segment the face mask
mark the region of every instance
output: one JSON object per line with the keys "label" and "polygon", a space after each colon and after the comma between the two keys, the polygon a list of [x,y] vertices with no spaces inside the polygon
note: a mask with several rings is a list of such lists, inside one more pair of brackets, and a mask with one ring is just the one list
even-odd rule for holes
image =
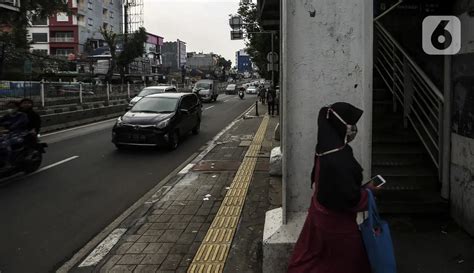
{"label": "face mask", "polygon": [[358,130],[356,125],[347,125],[347,129],[346,134],[347,143],[348,143],[352,142],[355,138],[357,134]]}
{"label": "face mask", "polygon": [[358,130],[356,125],[353,125],[349,124],[341,117],[331,108],[329,108],[328,111],[327,118],[329,118],[329,113],[332,112],[336,118],[338,118],[346,127],[345,144],[352,142],[355,138],[357,134]]}
{"label": "face mask", "polygon": [[13,114],[16,113],[16,109],[7,109],[7,113],[9,114]]}
{"label": "face mask", "polygon": [[329,118],[330,113],[334,114],[334,116],[340,120],[345,126],[346,124],[346,134],[344,140],[344,145],[341,147],[319,154],[315,154],[318,156],[322,156],[336,152],[342,150],[346,145],[354,140],[357,134],[358,130],[356,125],[351,125],[349,124],[341,117],[329,106],[328,109],[326,117],[328,120]]}

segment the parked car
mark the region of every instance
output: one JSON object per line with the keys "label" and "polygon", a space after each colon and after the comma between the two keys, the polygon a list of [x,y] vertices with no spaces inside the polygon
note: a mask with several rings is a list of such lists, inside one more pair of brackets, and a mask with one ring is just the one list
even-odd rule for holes
{"label": "parked car", "polygon": [[193,93],[197,94],[200,99],[205,102],[217,101],[218,95],[217,83],[213,80],[199,80],[195,85],[193,89]]}
{"label": "parked car", "polygon": [[227,94],[236,94],[237,90],[237,85],[235,84],[228,84],[225,90],[226,95]]}
{"label": "parked car", "polygon": [[200,132],[201,119],[202,115],[202,105],[197,95],[192,93],[161,93],[147,96],[138,101],[131,110],[124,115],[118,118],[112,132],[112,141],[118,149],[128,146],[167,146],[171,149],[176,149],[179,144],[180,138],[191,132],[196,135]]}
{"label": "parked car", "polygon": [[176,93],[178,89],[174,86],[170,85],[164,85],[162,86],[155,86],[145,87],[138,95],[133,98],[132,99],[129,103],[127,110],[131,109],[139,100],[146,96],[154,94],[163,93]]}
{"label": "parked car", "polygon": [[253,86],[249,86],[246,90],[246,93],[249,94],[257,94],[258,92],[257,87]]}

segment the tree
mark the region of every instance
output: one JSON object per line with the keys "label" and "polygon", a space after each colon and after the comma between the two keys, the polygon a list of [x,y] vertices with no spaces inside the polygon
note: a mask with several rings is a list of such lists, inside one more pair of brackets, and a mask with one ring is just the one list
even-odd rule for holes
{"label": "tree", "polygon": [[[106,80],[108,81],[112,80],[113,72],[117,66],[120,72],[121,79],[124,80],[128,67],[134,60],[138,58],[143,56],[145,48],[144,45],[147,40],[147,36],[145,28],[141,28],[137,31],[133,33],[130,37],[119,36],[110,29],[106,29],[102,28],[100,31],[106,43],[108,44],[111,56],[111,60],[108,71],[106,76]],[[117,54],[117,49],[120,42],[122,46],[122,50]]]}
{"label": "tree", "polygon": [[109,48],[111,59],[106,76],[106,81],[109,82],[111,81],[113,74],[114,71],[116,67],[117,53],[116,55],[117,49],[117,34],[113,32],[111,28],[109,29],[105,28],[101,28],[100,31],[103,37]]}
{"label": "tree", "polygon": [[226,60],[225,58],[220,55],[217,55],[217,67],[222,68],[222,74],[223,72],[222,77],[224,81],[226,77],[226,71],[230,69],[232,67],[232,63],[230,60]]}
{"label": "tree", "polygon": [[69,12],[69,9],[66,3],[62,0],[21,0],[21,6],[18,12],[10,11],[2,12],[2,16],[0,16],[0,29],[2,29],[2,33],[0,35],[0,77],[2,77],[3,68],[4,64],[10,59],[18,59],[18,55],[23,59],[29,56],[29,43],[27,37],[28,32],[27,29],[31,20],[36,16],[42,18],[47,18],[59,12]]}
{"label": "tree", "polygon": [[[253,34],[250,32],[260,32],[264,30],[259,26],[258,17],[258,12],[256,4],[251,1],[241,1],[238,13],[242,18],[244,23],[244,28],[245,32],[249,33],[246,40],[246,51],[250,56],[252,61],[258,68],[261,75],[266,78],[270,80],[271,74],[267,69],[267,55],[271,50],[271,35],[267,34]],[[274,50],[277,54],[279,51],[279,43],[276,39],[274,42]]]}
{"label": "tree", "polygon": [[123,51],[119,55],[117,59],[117,63],[120,69],[121,78],[123,80],[128,69],[128,67],[135,59],[143,56],[145,49],[145,43],[147,40],[147,34],[145,28],[141,27],[129,37],[125,37],[123,47]]}

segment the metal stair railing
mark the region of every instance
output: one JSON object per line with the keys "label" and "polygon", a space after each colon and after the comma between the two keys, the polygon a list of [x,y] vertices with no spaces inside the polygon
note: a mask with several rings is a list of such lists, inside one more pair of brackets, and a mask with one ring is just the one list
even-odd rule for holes
{"label": "metal stair railing", "polygon": [[394,105],[396,110],[397,101],[403,107],[405,126],[410,122],[439,171],[440,180],[444,178],[443,173],[450,162],[444,155],[444,149],[450,149],[443,144],[444,138],[450,137],[449,128],[445,128],[445,111],[450,110],[444,105],[450,102],[445,99],[443,94],[424,72],[385,28],[382,24],[376,21],[374,25],[375,50],[374,67],[393,95]]}

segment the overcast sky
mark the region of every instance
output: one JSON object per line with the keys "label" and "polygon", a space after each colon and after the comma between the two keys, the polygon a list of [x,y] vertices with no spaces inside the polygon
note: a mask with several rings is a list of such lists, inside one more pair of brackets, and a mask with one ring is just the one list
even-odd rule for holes
{"label": "overcast sky", "polygon": [[228,22],[229,14],[236,14],[240,0],[145,0],[145,26],[148,32],[162,36],[167,41],[175,41],[179,39],[187,42],[187,52],[195,51],[208,53],[212,52],[219,54],[232,61],[235,66],[235,52],[240,49],[244,48],[244,41],[230,41],[230,28]]}

